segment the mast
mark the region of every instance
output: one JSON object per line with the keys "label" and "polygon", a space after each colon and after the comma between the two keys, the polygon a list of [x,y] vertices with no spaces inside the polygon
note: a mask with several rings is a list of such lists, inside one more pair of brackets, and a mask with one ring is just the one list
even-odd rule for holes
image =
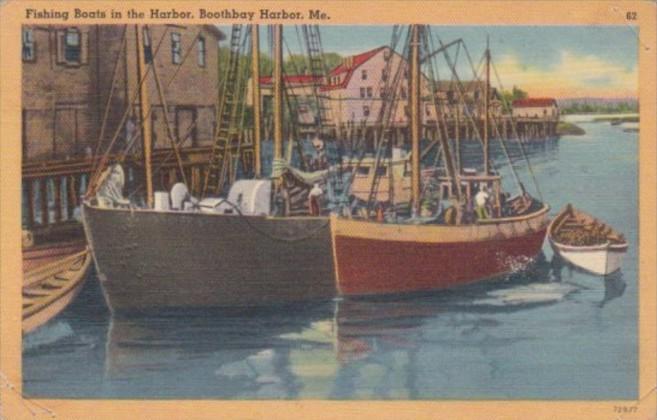
{"label": "mast", "polygon": [[252,79],[254,131],[254,170],[256,179],[261,177],[261,100],[259,78],[260,80],[259,55],[259,25],[255,24],[251,26],[252,48]]}
{"label": "mast", "polygon": [[462,173],[461,150],[460,143],[460,103],[456,105],[455,124],[455,152],[456,164],[459,175]]}
{"label": "mast", "polygon": [[273,81],[273,112],[274,122],[273,155],[274,159],[283,159],[283,120],[282,122],[283,105],[282,101],[283,97],[282,63],[283,59],[282,48],[282,25],[274,25],[273,28]]}
{"label": "mast", "polygon": [[153,207],[152,158],[152,141],[151,124],[148,120],[150,105],[148,97],[148,86],[144,79],[146,75],[146,65],[143,38],[143,27],[140,25],[135,25],[137,57],[139,98],[140,122],[143,154],[145,175],[146,193],[146,203],[149,208]]}
{"label": "mast", "polygon": [[420,104],[420,69],[419,48],[420,38],[419,33],[420,29],[420,25],[411,25],[411,32],[410,55],[410,111],[411,119],[410,123],[411,145],[411,183],[412,211],[414,215],[419,215],[420,207],[420,138],[420,127],[421,123]]}
{"label": "mast", "polygon": [[487,36],[487,41],[485,54],[486,64],[486,82],[485,87],[484,110],[484,131],[483,135],[484,151],[484,174],[487,175],[489,174],[489,114],[490,80],[490,59],[489,40]]}

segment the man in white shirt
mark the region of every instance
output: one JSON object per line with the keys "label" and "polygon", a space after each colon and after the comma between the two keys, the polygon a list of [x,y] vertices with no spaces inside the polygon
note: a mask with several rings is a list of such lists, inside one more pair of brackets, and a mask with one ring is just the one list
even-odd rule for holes
{"label": "man in white shirt", "polygon": [[487,209],[487,203],[490,196],[487,190],[486,184],[481,186],[478,192],[475,196],[475,203],[476,207],[475,209],[478,219],[486,219],[489,217]]}

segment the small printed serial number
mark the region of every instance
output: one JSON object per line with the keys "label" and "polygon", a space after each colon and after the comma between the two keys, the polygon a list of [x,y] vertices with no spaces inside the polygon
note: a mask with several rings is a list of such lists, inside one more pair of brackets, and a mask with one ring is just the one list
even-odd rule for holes
{"label": "small printed serial number", "polygon": [[626,20],[637,20],[637,12],[632,11],[628,11],[626,14]]}
{"label": "small printed serial number", "polygon": [[634,413],[638,412],[638,407],[634,406],[614,406],[614,410],[612,410],[616,413]]}

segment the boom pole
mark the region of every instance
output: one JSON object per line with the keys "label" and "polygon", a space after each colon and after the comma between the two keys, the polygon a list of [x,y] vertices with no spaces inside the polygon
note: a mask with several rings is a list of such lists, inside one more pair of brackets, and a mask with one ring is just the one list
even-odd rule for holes
{"label": "boom pole", "polygon": [[259,25],[255,24],[251,26],[252,55],[252,82],[253,102],[254,152],[254,173],[256,178],[261,178],[261,173],[261,102],[260,85],[259,81],[260,77],[259,58]]}
{"label": "boom pole", "polygon": [[273,106],[274,130],[273,137],[274,145],[273,155],[274,159],[283,159],[283,153],[283,91],[282,68],[283,55],[282,52],[282,25],[274,25],[273,28],[273,81]]}
{"label": "boom pole", "polygon": [[138,60],[137,59],[139,91],[139,107],[140,113],[142,145],[145,175],[146,195],[146,203],[149,208],[153,208],[152,158],[152,138],[151,125],[148,119],[150,107],[148,96],[148,86],[145,80],[146,64],[143,39],[143,29],[141,25],[135,25],[136,37],[136,45]]}
{"label": "boom pole", "polygon": [[411,119],[410,123],[411,145],[411,180],[412,206],[413,214],[419,215],[420,211],[421,182],[420,171],[420,128],[421,124],[420,101],[420,58],[419,54],[420,34],[420,25],[412,25],[411,31],[410,54],[410,109]]}
{"label": "boom pole", "polygon": [[484,174],[487,175],[489,174],[489,114],[490,86],[490,58],[489,41],[487,37],[486,52],[485,51],[486,66],[486,76],[485,89],[484,112],[485,116],[484,117],[483,137],[484,149]]}

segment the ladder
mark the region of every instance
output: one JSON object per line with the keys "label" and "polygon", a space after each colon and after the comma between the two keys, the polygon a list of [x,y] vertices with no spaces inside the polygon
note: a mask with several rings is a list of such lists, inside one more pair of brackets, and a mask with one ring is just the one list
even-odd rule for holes
{"label": "ladder", "polygon": [[219,105],[216,120],[215,134],[202,196],[210,193],[218,195],[222,190],[231,153],[231,141],[236,133],[239,114],[238,110],[242,97],[239,84],[240,54],[244,25],[232,25],[230,41],[230,54],[224,82],[219,97]]}
{"label": "ladder", "polygon": [[[367,206],[368,216],[376,201],[375,199],[378,192],[381,178],[378,169],[383,159],[383,155],[388,147],[389,139],[386,135],[392,121],[394,113],[397,108],[399,99],[398,91],[402,77],[404,62],[400,61],[396,68],[394,68],[394,75],[391,74],[393,69],[393,49],[399,40],[401,33],[394,29],[390,51],[390,55],[386,62],[384,69],[384,73],[388,77],[380,79],[379,86],[380,91],[385,93],[385,98],[379,111],[377,118],[377,123],[380,127],[379,142],[375,156],[374,171],[372,184],[368,195]],[[391,175],[393,167],[391,158],[388,167],[388,172],[389,182],[392,181]],[[401,55],[406,55],[407,45]]]}
{"label": "ladder", "polygon": [[[327,71],[323,57],[323,52],[320,33],[318,25],[303,25],[303,32],[306,44],[310,67],[310,74],[316,78],[323,78],[327,76]],[[327,98],[320,94],[319,89],[322,84],[321,80],[313,82],[313,92],[317,106],[317,115],[316,122],[318,131],[325,125],[331,123],[330,113],[330,109]]]}

